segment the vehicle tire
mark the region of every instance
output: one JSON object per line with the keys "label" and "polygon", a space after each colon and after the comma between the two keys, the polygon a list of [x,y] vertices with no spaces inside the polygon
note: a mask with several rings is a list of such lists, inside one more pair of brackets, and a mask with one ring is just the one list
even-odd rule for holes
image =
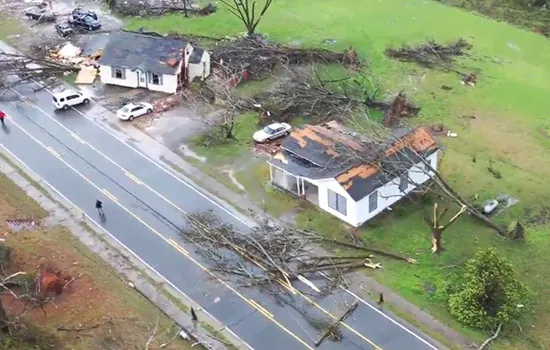
{"label": "vehicle tire", "polygon": [[88,104],[90,102],[89,99],[85,98],[87,99],[84,99],[83,102],[84,104]]}
{"label": "vehicle tire", "polygon": [[134,120],[134,116],[129,116],[128,120],[130,121]]}
{"label": "vehicle tire", "polygon": [[284,133],[284,135],[285,137],[290,135],[290,132],[288,131]]}
{"label": "vehicle tire", "polygon": [[148,108],[147,113],[152,113],[153,111],[153,109],[149,109]]}
{"label": "vehicle tire", "polygon": [[62,110],[68,110],[69,108],[69,106],[68,105],[64,105],[62,108],[64,109]]}

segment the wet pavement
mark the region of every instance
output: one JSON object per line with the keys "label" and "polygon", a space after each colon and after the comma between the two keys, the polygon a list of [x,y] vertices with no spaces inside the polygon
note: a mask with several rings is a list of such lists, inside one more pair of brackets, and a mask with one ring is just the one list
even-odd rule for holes
{"label": "wet pavement", "polygon": [[[208,268],[208,263],[195,253],[194,244],[180,235],[186,224],[185,213],[211,211],[225,222],[246,230],[251,223],[239,213],[218,203],[216,199],[147,157],[94,122],[87,114],[94,107],[88,106],[54,113],[49,91],[32,92],[28,86],[18,86],[18,92],[29,97],[29,103],[11,102],[0,103],[0,108],[8,113],[7,128],[0,136],[0,143],[87,214],[96,217],[94,205],[96,199],[101,199],[105,204],[106,220],[101,224],[126,246],[235,333],[253,349],[313,349],[316,340],[322,332],[312,321],[329,323],[357,299],[353,295],[343,290],[325,297],[307,295],[310,291],[306,285],[295,284],[300,292],[295,295],[288,293],[276,298],[253,289],[246,289],[217,278]],[[438,349],[421,336],[399,325],[367,302],[362,300],[353,314],[341,327],[343,338],[341,342],[324,341],[320,349]],[[320,288],[326,282],[320,278],[313,282]]]}

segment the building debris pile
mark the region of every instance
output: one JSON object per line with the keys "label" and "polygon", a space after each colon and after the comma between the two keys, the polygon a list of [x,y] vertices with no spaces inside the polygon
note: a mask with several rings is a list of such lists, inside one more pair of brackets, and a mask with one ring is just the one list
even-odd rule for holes
{"label": "building debris pile", "polygon": [[463,39],[459,39],[453,43],[446,45],[439,44],[432,40],[431,40],[424,44],[414,47],[406,45],[398,49],[392,48],[387,48],[385,52],[389,57],[403,61],[415,62],[420,65],[428,68],[445,67],[450,65],[454,62],[454,58],[458,56],[465,56],[467,51],[471,49],[473,46]]}
{"label": "building debris pile", "polygon": [[[385,251],[327,238],[313,232],[307,232],[284,226],[273,226],[266,224],[255,228],[250,232],[241,232],[233,227],[225,224],[218,220],[211,212],[188,215],[188,228],[182,233],[184,237],[201,244],[197,244],[198,253],[213,265],[212,269],[234,277],[245,286],[276,287],[278,292],[281,288],[288,291],[293,291],[292,281],[299,280],[317,292],[322,292],[305,277],[310,273],[319,272],[331,273],[334,277],[334,281],[340,281],[344,273],[360,268],[366,267],[376,269],[381,268],[382,264],[373,262],[373,253],[415,264],[415,260]],[[363,254],[346,256],[338,256],[332,255],[322,256],[315,252],[314,243],[326,243],[363,252]],[[337,287],[334,285],[325,288]]]}
{"label": "building debris pile", "polygon": [[339,63],[351,68],[360,68],[362,65],[355,50],[351,47],[342,53],[335,52],[324,49],[307,49],[287,47],[279,44],[271,43],[259,36],[228,40],[218,43],[218,47],[212,51],[212,62],[213,68],[221,69],[226,76],[231,77],[235,75],[240,75],[245,71],[252,75],[253,78],[262,78],[272,73],[275,67],[279,65],[291,65],[315,63]]}
{"label": "building debris pile", "polygon": [[69,42],[68,42],[61,46],[57,46],[54,48],[49,50],[48,54],[51,59],[67,66],[71,66],[75,68],[75,71],[80,71],[75,81],[78,84],[92,84],[99,73],[99,60],[102,53],[100,49],[87,55],[83,55],[83,50]]}
{"label": "building debris pile", "polygon": [[161,113],[169,110],[173,108],[178,105],[181,101],[181,96],[178,95],[180,94],[174,94],[176,95],[171,95],[167,97],[156,100],[153,104],[153,109],[155,113]]}

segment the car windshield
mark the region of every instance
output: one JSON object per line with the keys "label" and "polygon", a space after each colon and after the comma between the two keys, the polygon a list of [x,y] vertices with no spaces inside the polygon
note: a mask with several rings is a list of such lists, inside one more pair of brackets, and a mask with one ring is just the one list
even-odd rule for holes
{"label": "car windshield", "polygon": [[267,126],[263,128],[263,131],[267,134],[271,135],[271,134],[275,133],[275,131],[272,127],[268,126]]}
{"label": "car windshield", "polygon": [[57,102],[57,99],[54,95],[53,100],[55,102]]}
{"label": "car windshield", "polygon": [[126,106],[122,108],[121,107],[121,111],[124,113],[128,113],[130,110],[130,108]]}

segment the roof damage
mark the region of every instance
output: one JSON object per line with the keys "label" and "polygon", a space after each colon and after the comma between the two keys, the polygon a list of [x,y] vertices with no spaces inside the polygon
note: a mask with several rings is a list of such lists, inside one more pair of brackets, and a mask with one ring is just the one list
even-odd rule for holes
{"label": "roof damage", "polygon": [[99,64],[104,65],[134,69],[162,74],[174,74],[176,69],[183,57],[184,50],[188,43],[178,38],[170,37],[166,37],[122,31],[111,34],[110,39],[105,48]]}
{"label": "roof damage", "polygon": [[350,195],[355,200],[359,200],[383,184],[398,176],[406,169],[419,162],[422,156],[426,156],[437,150],[438,146],[428,129],[422,127],[414,129],[400,129],[392,140],[380,141],[362,136],[361,138],[335,121],[318,125],[306,125],[294,131],[282,142],[281,151],[269,162],[275,166],[295,175],[315,179],[335,178]]}

